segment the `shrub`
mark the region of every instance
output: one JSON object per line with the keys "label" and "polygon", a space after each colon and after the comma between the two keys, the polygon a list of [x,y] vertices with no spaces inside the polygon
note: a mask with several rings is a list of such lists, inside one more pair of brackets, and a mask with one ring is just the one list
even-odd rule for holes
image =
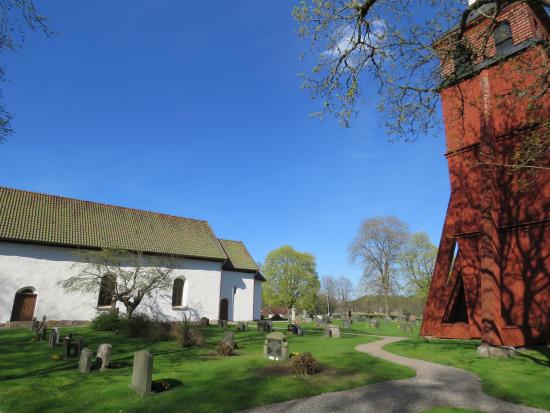
{"label": "shrub", "polygon": [[136,337],[147,338],[151,337],[151,326],[153,322],[150,317],[145,314],[136,314],[129,318],[124,319],[123,326],[123,334],[128,337]]}
{"label": "shrub", "polygon": [[171,336],[175,338],[178,344],[184,347],[191,347],[195,346],[199,347],[204,344],[204,339],[202,335],[188,320],[184,318],[181,322],[173,323],[171,330]]}
{"label": "shrub", "polygon": [[292,372],[297,375],[307,376],[318,372],[318,368],[319,362],[315,359],[311,353],[307,352],[305,353],[299,354],[292,358],[291,365]]}
{"label": "shrub", "polygon": [[219,355],[220,354],[222,356],[229,356],[233,354],[233,347],[229,344],[223,341],[221,342],[219,342],[216,349]]}
{"label": "shrub", "polygon": [[90,326],[92,330],[99,331],[117,331],[122,328],[123,320],[119,316],[118,312],[112,311],[100,313],[93,319]]}
{"label": "shrub", "polygon": [[160,321],[154,320],[150,324],[148,331],[148,338],[154,341],[169,341],[172,337],[171,331],[172,327],[172,323],[164,321]]}

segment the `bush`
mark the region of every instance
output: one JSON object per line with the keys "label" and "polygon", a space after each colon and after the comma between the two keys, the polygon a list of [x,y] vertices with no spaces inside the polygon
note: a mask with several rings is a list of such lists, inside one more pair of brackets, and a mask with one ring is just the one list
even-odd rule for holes
{"label": "bush", "polygon": [[172,338],[171,329],[173,324],[169,322],[157,321],[155,320],[151,322],[148,330],[148,334],[150,334],[146,337],[156,342],[161,341],[167,341]]}
{"label": "bush", "polygon": [[311,353],[307,352],[305,353],[299,354],[292,358],[291,365],[292,372],[297,375],[307,376],[318,372],[318,368],[319,362],[313,357]]}
{"label": "bush", "polygon": [[201,333],[195,328],[192,325],[188,320],[184,319],[183,321],[173,324],[171,330],[171,336],[175,338],[178,344],[184,347],[191,347],[195,346],[199,347],[204,344],[204,339]]}
{"label": "bush", "polygon": [[219,355],[220,354],[222,356],[229,356],[233,354],[233,347],[229,344],[223,341],[221,342],[219,342],[216,349]]}
{"label": "bush", "polygon": [[148,315],[142,314],[136,314],[129,318],[125,319],[123,324],[123,334],[128,337],[134,337],[149,338],[151,335],[151,329],[152,321]]}
{"label": "bush", "polygon": [[123,320],[119,316],[118,312],[112,311],[100,313],[93,319],[90,326],[92,330],[99,331],[117,331],[122,329]]}

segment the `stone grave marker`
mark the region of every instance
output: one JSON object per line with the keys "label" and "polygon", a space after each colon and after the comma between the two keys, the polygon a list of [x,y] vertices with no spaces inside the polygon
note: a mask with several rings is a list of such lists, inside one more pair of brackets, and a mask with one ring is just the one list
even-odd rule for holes
{"label": "stone grave marker", "polygon": [[84,338],[82,337],[77,337],[74,343],[73,342],[73,347],[74,357],[80,357],[81,352],[84,347],[85,347]]}
{"label": "stone grave marker", "polygon": [[61,339],[60,334],[61,336],[61,331],[59,327],[54,327],[52,330],[56,332],[56,345],[60,345],[61,343]]}
{"label": "stone grave marker", "polygon": [[244,322],[238,322],[237,325],[237,330],[242,331],[248,330],[247,329],[247,324]]}
{"label": "stone grave marker", "polygon": [[264,332],[272,332],[273,330],[273,322],[271,321],[266,321],[264,325]]}
{"label": "stone grave marker", "polygon": [[50,348],[55,348],[55,347],[57,344],[57,331],[54,329],[52,329],[49,335],[48,342],[49,349]]}
{"label": "stone grave marker", "polygon": [[70,332],[69,335],[63,338],[63,354],[65,358],[69,358],[71,357],[72,349],[72,335]]}
{"label": "stone grave marker", "polygon": [[346,329],[350,329],[351,327],[351,320],[349,319],[344,319],[343,322],[343,328]]}
{"label": "stone grave marker", "polygon": [[230,345],[233,349],[235,346],[235,335],[233,331],[226,331],[224,334],[223,342]]}
{"label": "stone grave marker", "polygon": [[330,333],[330,337],[333,338],[340,338],[341,336],[340,328],[337,326],[331,326],[329,327]]}
{"label": "stone grave marker", "polygon": [[98,362],[99,365],[101,370],[104,370],[109,367],[111,360],[112,349],[112,345],[110,344],[101,344],[99,347],[97,354]]}
{"label": "stone grave marker", "polygon": [[132,382],[129,387],[133,389],[137,393],[142,396],[145,396],[151,394],[152,377],[153,367],[153,356],[149,352],[144,350],[145,351],[138,351],[134,353],[134,359],[132,377]]}
{"label": "stone grave marker", "polygon": [[37,328],[39,323],[36,317],[33,317],[31,327],[31,331],[36,332]]}
{"label": "stone grave marker", "polygon": [[218,326],[221,328],[227,328],[227,320],[218,320]]}
{"label": "stone grave marker", "polygon": [[270,360],[285,361],[289,359],[289,352],[288,343],[284,334],[277,332],[272,332],[266,336],[266,339],[264,343],[264,356]]}
{"label": "stone grave marker", "polygon": [[296,335],[301,336],[303,336],[304,335],[304,331],[302,327],[301,326],[297,326],[296,329]]}
{"label": "stone grave marker", "polygon": [[382,328],[381,327],[381,324],[379,319],[376,319],[374,322],[374,327],[378,329]]}
{"label": "stone grave marker", "polygon": [[91,350],[87,348],[84,348],[81,353],[79,363],[79,369],[80,373],[88,373],[91,371],[92,361],[93,354]]}
{"label": "stone grave marker", "polygon": [[200,325],[201,327],[205,327],[209,325],[209,319],[205,317],[202,317],[200,320]]}

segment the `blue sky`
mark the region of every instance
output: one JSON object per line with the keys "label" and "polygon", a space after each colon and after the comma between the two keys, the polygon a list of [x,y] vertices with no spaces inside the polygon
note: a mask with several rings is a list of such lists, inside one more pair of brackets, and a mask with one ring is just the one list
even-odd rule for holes
{"label": "blue sky", "polygon": [[437,246],[450,193],[442,133],[439,138],[425,138],[415,143],[389,143],[375,109],[367,106],[350,129],[340,129],[334,120],[318,121],[308,116],[319,107],[300,87],[298,73],[307,69],[298,57],[306,45],[295,37],[295,26],[290,14],[293,2],[271,2],[267,5],[253,0],[209,2],[165,0],[75,1],[62,0],[37,3],[41,12],[52,19],[51,27],[60,34],[50,39],[30,33],[20,51],[3,55],[9,81],[3,84],[5,104],[17,116],[13,124],[16,134],[0,147],[0,185],[208,220],[219,237],[244,241],[257,261],[263,261],[269,251],[286,243],[317,256],[319,274],[345,275],[357,282],[361,270],[348,262],[347,249],[363,218],[393,214],[407,222],[413,231],[426,231]]}

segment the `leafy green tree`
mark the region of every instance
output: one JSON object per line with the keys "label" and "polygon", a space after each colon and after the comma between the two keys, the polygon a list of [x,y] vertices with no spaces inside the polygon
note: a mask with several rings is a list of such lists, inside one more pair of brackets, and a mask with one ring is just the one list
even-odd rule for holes
{"label": "leafy green tree", "polygon": [[433,271],[437,255],[438,249],[430,240],[427,234],[423,232],[413,234],[405,246],[399,261],[402,274],[407,284],[408,289],[411,294],[425,300],[428,294]]}
{"label": "leafy green tree", "polygon": [[284,306],[288,309],[299,307],[307,310],[311,310],[315,308],[317,303],[317,294],[319,291],[320,285],[316,269],[316,262],[315,257],[310,253],[296,251],[292,246],[283,246],[269,253],[262,267],[262,272],[266,279],[264,290],[264,297],[268,305],[280,305]]}

